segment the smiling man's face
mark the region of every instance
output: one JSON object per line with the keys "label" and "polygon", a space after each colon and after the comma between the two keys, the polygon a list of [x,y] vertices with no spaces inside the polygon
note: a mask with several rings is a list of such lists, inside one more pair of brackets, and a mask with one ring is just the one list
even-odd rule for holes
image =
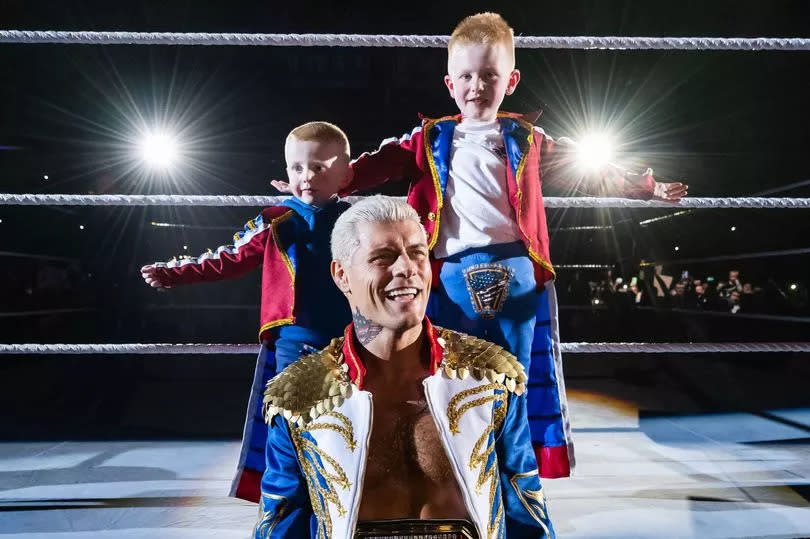
{"label": "smiling man's face", "polygon": [[355,331],[360,342],[366,345],[369,341],[364,333],[368,326],[373,332],[389,331],[396,335],[421,325],[424,318],[431,281],[431,271],[425,232],[419,223],[409,220],[391,223],[383,222],[362,224],[358,229],[359,245],[348,263],[334,261],[332,272],[336,283],[346,296],[350,304],[355,322]]}

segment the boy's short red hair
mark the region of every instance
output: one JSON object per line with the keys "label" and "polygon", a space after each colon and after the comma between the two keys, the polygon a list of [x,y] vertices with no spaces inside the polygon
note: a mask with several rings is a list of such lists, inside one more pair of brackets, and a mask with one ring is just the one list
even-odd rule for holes
{"label": "boy's short red hair", "polygon": [[348,138],[343,130],[331,123],[323,121],[313,121],[301,125],[295,128],[288,134],[287,139],[293,138],[300,141],[315,141],[327,143],[334,143],[340,146],[347,160],[350,158],[350,147]]}
{"label": "boy's short red hair", "polygon": [[495,44],[500,43],[505,45],[514,64],[514,31],[500,14],[489,12],[485,12],[466,17],[457,25],[450,37],[448,45],[448,53],[452,53],[453,46],[465,44]]}

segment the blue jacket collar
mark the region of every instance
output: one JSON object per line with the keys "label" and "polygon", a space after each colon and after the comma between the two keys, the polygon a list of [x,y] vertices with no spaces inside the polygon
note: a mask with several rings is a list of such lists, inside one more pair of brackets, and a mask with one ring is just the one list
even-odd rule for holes
{"label": "blue jacket collar", "polygon": [[295,197],[290,197],[282,202],[282,205],[286,206],[296,212],[299,216],[305,220],[310,230],[315,226],[316,215],[323,213],[330,213],[338,208],[339,199],[335,197],[324,205],[320,207],[308,204]]}

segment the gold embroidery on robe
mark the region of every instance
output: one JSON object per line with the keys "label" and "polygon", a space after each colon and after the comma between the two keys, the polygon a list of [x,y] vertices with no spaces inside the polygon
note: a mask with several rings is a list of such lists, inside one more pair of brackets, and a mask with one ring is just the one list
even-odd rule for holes
{"label": "gold embroidery on robe", "polygon": [[[506,417],[508,392],[506,385],[499,383],[489,383],[462,391],[452,397],[448,405],[447,413],[450,430],[454,435],[460,433],[459,424],[460,420],[464,413],[479,406],[491,403],[500,405],[493,409],[493,420],[480,435],[473,446],[468,465],[471,470],[479,470],[475,485],[476,492],[480,495],[482,486],[489,483],[489,517],[487,531],[487,539],[502,537],[505,532],[503,525],[503,502],[501,496],[497,496],[499,488],[499,479],[497,455],[492,455],[495,450],[495,438],[494,434],[502,424]],[[467,402],[463,402],[469,398],[477,395],[481,396]]]}
{"label": "gold embroidery on robe", "polygon": [[527,511],[541,526],[547,535],[549,535],[549,531],[545,523],[548,518],[546,506],[546,502],[542,487],[538,490],[522,489],[519,484],[520,480],[525,478],[539,475],[538,468],[528,472],[516,474],[510,478],[510,483],[514,489],[521,503]]}
{"label": "gold embroidery on robe", "polygon": [[[288,508],[288,501],[286,497],[270,493],[261,492],[261,500],[259,504],[259,519],[254,529],[254,534],[258,534],[261,537],[269,537],[273,530],[283,517]],[[272,510],[266,510],[265,502],[279,501],[278,505]]]}
{"label": "gold embroidery on robe", "polygon": [[[347,511],[340,500],[337,489],[349,490],[351,484],[344,469],[336,459],[328,454],[314,442],[303,434],[318,430],[329,430],[339,434],[350,451],[354,451],[357,444],[351,422],[345,415],[335,411],[330,411],[321,415],[318,421],[313,421],[302,427],[291,426],[291,433],[303,474],[307,481],[311,505],[318,522],[318,538],[329,539],[332,535],[332,522],[329,511],[329,504],[333,504],[341,517],[346,515]],[[324,421],[326,417],[335,418],[339,424]]]}

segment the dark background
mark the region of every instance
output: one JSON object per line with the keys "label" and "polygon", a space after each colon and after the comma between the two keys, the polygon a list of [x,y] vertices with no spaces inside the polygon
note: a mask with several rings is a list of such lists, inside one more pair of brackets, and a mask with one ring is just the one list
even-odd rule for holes
{"label": "dark background", "polygon": [[[315,119],[337,122],[349,135],[354,155],[376,148],[382,139],[411,131],[418,114],[439,115],[456,112],[442,83],[447,52],[437,49],[8,45],[0,45],[0,193],[128,193],[275,194],[268,179],[284,177],[282,143],[290,128]],[[772,196],[810,196],[808,80],[810,52],[577,51],[523,49],[516,53],[523,80],[503,108],[519,112],[545,110],[540,123],[552,136],[580,136],[590,127],[609,127],[620,135],[625,161],[638,169],[652,165],[659,177],[688,182],[691,196],[744,196],[773,191]],[[254,342],[258,320],[259,272],[235,281],[156,293],[142,283],[138,270],[143,264],[222,245],[260,208],[112,207],[0,207],[0,342]],[[810,3],[802,1],[633,2],[629,1],[378,3],[370,5],[303,2],[42,2],[0,0],[0,28],[17,29],[330,33],[448,34],[462,17],[483,10],[499,10],[520,35],[585,35],[810,37]],[[636,276],[640,260],[665,261],[665,274],[723,278],[730,268],[776,298],[763,312],[808,317],[809,254],[706,263],[682,263],[678,260],[810,246],[807,210],[700,210],[642,226],[640,221],[673,213],[666,210],[549,210],[554,264],[613,264],[611,278]],[[77,411],[86,432],[106,432],[121,421],[120,409],[144,409],[147,403],[183,416],[177,405],[192,393],[225,413],[224,428],[199,426],[199,433],[238,434],[238,418],[254,362],[248,357],[133,358],[4,356],[0,362],[3,392],[12,402],[6,436],[27,437],[20,425],[54,407]],[[563,341],[807,340],[808,323],[595,307],[570,295],[571,270],[560,269],[558,287],[563,300]],[[179,132],[187,162],[171,177],[148,174],[131,154],[142,126],[164,126]],[[566,231],[577,225],[614,225],[605,231]],[[601,271],[587,271],[580,277],[597,283],[609,278]],[[571,184],[545,192],[549,195],[578,194]],[[150,222],[185,224],[185,228],[158,228]],[[404,183],[386,187],[387,193],[404,194]],[[152,421],[143,432],[165,432]]]}

